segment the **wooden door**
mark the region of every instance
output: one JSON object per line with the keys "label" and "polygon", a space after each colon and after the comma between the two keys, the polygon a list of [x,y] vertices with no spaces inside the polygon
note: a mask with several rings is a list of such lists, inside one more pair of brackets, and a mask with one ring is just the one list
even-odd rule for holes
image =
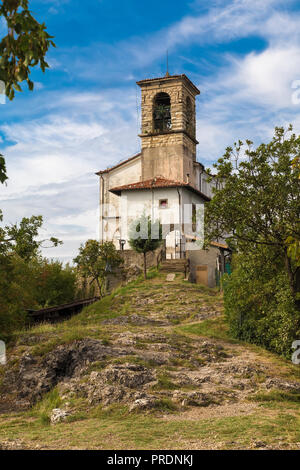
{"label": "wooden door", "polygon": [[198,284],[202,284],[206,286],[208,286],[208,266],[206,265],[197,265],[196,268],[196,283]]}

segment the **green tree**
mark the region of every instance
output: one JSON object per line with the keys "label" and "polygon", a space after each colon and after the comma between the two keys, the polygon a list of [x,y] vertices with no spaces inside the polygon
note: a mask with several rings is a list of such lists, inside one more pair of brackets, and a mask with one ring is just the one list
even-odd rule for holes
{"label": "green tree", "polygon": [[[20,224],[10,225],[0,229],[0,333],[1,339],[7,339],[13,330],[24,325],[26,318],[26,310],[30,308],[37,308],[41,307],[38,286],[43,272],[42,268],[44,263],[40,255],[39,250],[41,247],[45,247],[46,240],[39,239],[39,231],[42,226],[43,220],[41,216],[33,217],[29,218],[23,218]],[[52,299],[55,294],[54,281],[46,286],[48,298]],[[51,238],[49,246],[56,246],[62,242],[55,238]]]}
{"label": "green tree", "polygon": [[139,253],[143,253],[144,263],[144,278],[147,279],[147,253],[155,250],[161,245],[162,241],[162,226],[159,220],[152,222],[151,217],[143,214],[140,218],[133,222],[130,228],[129,237],[129,243],[132,249]]}
{"label": "green tree", "polygon": [[[34,84],[30,79],[31,69],[39,66],[44,73],[49,66],[45,59],[46,54],[51,46],[56,46],[52,40],[54,38],[48,34],[44,23],[39,23],[31,14],[28,0],[2,0],[0,3],[0,18],[4,18],[7,26],[7,35],[0,40],[0,79],[5,85],[5,93],[11,101],[15,95],[15,90],[22,91],[20,84],[26,80],[29,90],[33,90]],[[0,154],[0,182],[3,183],[7,178],[4,156]]]}
{"label": "green tree", "polygon": [[88,240],[85,244],[80,247],[78,256],[74,260],[74,262],[77,266],[80,274],[84,277],[91,278],[91,283],[96,282],[99,290],[100,296],[103,297],[105,291],[105,287],[108,276],[116,274],[116,270],[120,267],[123,262],[122,258],[118,253],[113,243],[114,242],[99,242],[95,240]]}
{"label": "green tree", "polygon": [[270,143],[261,145],[254,149],[251,141],[246,141],[246,148],[243,152],[243,143],[240,141],[232,147],[227,148],[223,157],[214,165],[217,171],[216,179],[219,185],[211,201],[206,205],[205,221],[206,237],[207,241],[224,237],[242,253],[254,253],[259,246],[267,246],[276,248],[278,257],[284,260],[284,265],[292,294],[296,297],[299,266],[291,257],[286,241],[291,238],[299,241],[300,235],[299,212],[300,203],[299,180],[299,165],[292,165],[292,161],[300,155],[300,136],[293,135],[291,125],[286,132],[283,128],[276,128],[274,136]]}
{"label": "green tree", "polygon": [[[6,167],[5,160],[2,154],[0,154],[0,182],[1,184],[5,183],[5,182],[8,178],[6,172]],[[0,217],[1,215],[1,210],[0,212]]]}
{"label": "green tree", "polygon": [[54,306],[74,301],[77,295],[77,276],[74,268],[68,265],[64,266],[61,262],[53,260],[50,261],[44,258],[45,259],[40,259],[36,262],[35,273],[36,279],[35,286],[35,301],[43,308]]}
{"label": "green tree", "polygon": [[233,274],[223,276],[225,313],[232,336],[245,341],[257,344],[290,359],[292,351],[291,347],[294,340],[299,339],[300,329],[300,318],[288,282],[283,260],[279,255],[276,247],[263,245],[259,245],[255,252],[234,254],[233,259]]}
{"label": "green tree", "polygon": [[[42,216],[33,216],[29,218],[23,218],[19,224],[8,225],[3,228],[0,227],[0,256],[8,255],[12,253],[19,255],[22,259],[28,260],[37,255],[39,249],[48,247],[50,247],[44,244],[49,241],[51,245],[49,246],[57,246],[63,242],[54,237],[48,239],[38,240],[39,230],[42,226],[43,222]],[[1,221],[1,214],[0,219]]]}
{"label": "green tree", "polygon": [[4,256],[0,255],[0,339],[5,341],[9,339],[14,330],[24,327],[26,320],[26,310],[30,308],[38,308],[38,304],[35,299],[35,291],[34,287],[35,281],[35,277],[34,272],[31,268],[31,263],[25,261],[17,255],[12,254],[9,256]]}
{"label": "green tree", "polygon": [[5,88],[6,94],[10,99],[14,99],[14,90],[21,91],[20,83],[26,81],[30,90],[33,90],[34,85],[30,78],[31,68],[39,66],[43,72],[49,67],[45,59],[46,54],[51,46],[55,46],[51,36],[47,33],[45,23],[39,23],[32,15],[29,9],[29,0],[2,0],[0,3],[0,16],[4,18],[8,27],[7,35],[3,37],[0,43],[0,78],[5,84]]}

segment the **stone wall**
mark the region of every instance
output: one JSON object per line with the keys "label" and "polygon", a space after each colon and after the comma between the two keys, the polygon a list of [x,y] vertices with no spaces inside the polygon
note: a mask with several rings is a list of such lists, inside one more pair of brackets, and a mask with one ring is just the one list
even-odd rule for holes
{"label": "stone wall", "polygon": [[[126,268],[132,265],[136,265],[140,267],[141,268],[143,268],[143,255],[142,253],[138,253],[133,250],[128,250],[124,251],[119,251],[124,260],[124,267]],[[153,252],[148,252],[147,255],[147,268],[158,265],[157,264],[157,257],[161,250],[161,248],[159,248]]]}
{"label": "stone wall", "polygon": [[[130,276],[135,273],[134,267],[136,266],[140,269],[140,273],[144,272],[143,271],[143,253],[138,253],[133,250],[127,250],[123,251],[119,251],[124,260],[124,264],[125,272],[131,267],[130,272]],[[127,277],[120,271],[119,275],[113,276],[109,276],[108,280],[109,284],[109,292],[110,292],[119,286],[131,280],[131,277]],[[158,248],[156,251],[147,253],[147,271],[150,267],[157,266],[157,258],[162,248]],[[136,275],[138,275],[138,270],[136,270]]]}
{"label": "stone wall", "polygon": [[[189,173],[191,183],[195,184],[194,171],[194,166],[193,164],[196,160],[196,144],[195,125],[196,107],[195,96],[196,92],[194,87],[181,77],[175,79],[170,76],[170,79],[164,78],[161,80],[145,84],[141,84],[142,92],[142,131],[141,135],[142,145],[142,180],[147,180],[157,176],[161,176],[178,181],[186,181]],[[172,127],[169,131],[159,132],[155,131],[153,125],[153,108],[156,95],[161,92],[167,93],[170,97],[171,105],[171,119]],[[189,118],[187,111],[187,98],[191,105]]]}
{"label": "stone wall", "polygon": [[153,104],[156,95],[161,92],[167,93],[170,97],[171,101],[171,112],[172,130],[187,129],[187,118],[186,99],[189,97],[191,104],[192,117],[194,122],[192,128],[195,133],[195,115],[196,117],[195,108],[196,107],[195,100],[195,93],[194,88],[191,88],[181,76],[177,79],[170,78],[170,80],[164,79],[160,81],[151,82],[141,86],[142,90],[142,134],[153,133]]}

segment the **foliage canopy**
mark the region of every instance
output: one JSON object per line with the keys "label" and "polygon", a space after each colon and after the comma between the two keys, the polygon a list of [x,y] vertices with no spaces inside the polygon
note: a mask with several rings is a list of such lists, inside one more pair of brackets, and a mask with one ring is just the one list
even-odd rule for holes
{"label": "foliage canopy", "polygon": [[116,269],[122,264],[123,258],[118,253],[113,243],[114,242],[99,242],[96,240],[88,240],[85,244],[80,247],[78,256],[73,260],[77,266],[80,273],[83,277],[87,277],[91,279],[91,283],[96,281],[101,298],[104,294],[106,280],[110,274],[115,274]]}
{"label": "foliage canopy", "polygon": [[292,165],[293,160],[300,155],[300,136],[293,135],[291,125],[286,133],[283,128],[276,128],[274,136],[270,143],[261,145],[254,150],[252,141],[246,140],[246,148],[243,153],[243,145],[241,141],[226,149],[226,153],[216,163],[218,188],[215,192],[214,196],[207,206],[205,217],[206,239],[211,240],[225,237],[229,243],[240,251],[249,252],[255,252],[260,245],[275,247],[283,257],[292,293],[296,293],[296,278],[299,266],[291,251],[290,244],[300,239],[300,223],[299,219],[300,205],[299,177],[300,173],[299,165]]}

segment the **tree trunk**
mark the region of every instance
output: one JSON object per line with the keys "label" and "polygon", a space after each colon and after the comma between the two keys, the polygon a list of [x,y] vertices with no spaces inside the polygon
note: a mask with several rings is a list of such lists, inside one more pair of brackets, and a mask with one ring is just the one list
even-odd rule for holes
{"label": "tree trunk", "polygon": [[147,273],[146,258],[146,252],[143,253],[144,257],[144,278],[146,281],[147,277]]}
{"label": "tree trunk", "polygon": [[289,280],[290,288],[295,299],[296,296],[296,292],[295,277],[293,272],[292,269],[290,258],[289,258],[287,253],[287,249],[285,247],[285,253],[284,251],[285,259],[285,264]]}
{"label": "tree trunk", "polygon": [[99,281],[98,277],[96,277],[96,281],[98,286],[100,298],[101,298],[103,297],[101,285]]}

